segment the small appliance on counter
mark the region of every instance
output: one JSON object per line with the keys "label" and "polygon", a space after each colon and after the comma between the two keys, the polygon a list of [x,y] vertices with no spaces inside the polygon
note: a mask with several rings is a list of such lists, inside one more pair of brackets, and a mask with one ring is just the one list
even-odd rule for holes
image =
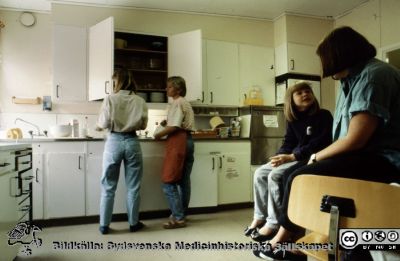
{"label": "small appliance on counter", "polygon": [[285,95],[287,88],[297,83],[297,82],[304,81],[308,82],[310,84],[315,96],[319,103],[320,103],[321,98],[320,91],[321,77],[316,75],[310,75],[291,73],[287,73],[282,75],[275,77],[275,95],[276,93],[275,100],[275,104],[278,105],[283,105],[284,101]]}

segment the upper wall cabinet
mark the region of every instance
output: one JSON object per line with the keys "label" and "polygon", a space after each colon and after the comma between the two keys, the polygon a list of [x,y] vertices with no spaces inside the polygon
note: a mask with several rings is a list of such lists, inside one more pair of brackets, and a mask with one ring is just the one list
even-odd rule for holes
{"label": "upper wall cabinet", "polygon": [[88,57],[89,65],[89,87],[88,85],[89,100],[99,100],[104,98],[104,97],[112,92],[112,78],[114,62],[113,60],[114,48],[114,21],[113,17],[109,17],[109,18],[89,28],[89,53]]}
{"label": "upper wall cabinet", "polygon": [[[112,92],[113,88],[111,76],[112,76],[114,69],[123,67],[127,68],[131,71],[137,84],[137,92],[145,99],[149,102],[166,102],[166,89],[165,91],[167,77],[173,75],[182,76],[186,81],[188,86],[201,86],[201,33],[199,30],[169,37],[139,34],[124,32],[114,32],[114,26],[113,17],[110,17],[91,27],[89,33],[89,100],[100,100]],[[189,95],[193,92],[188,91]]]}
{"label": "upper wall cabinet", "polygon": [[185,98],[189,101],[199,101],[204,100],[204,94],[202,91],[202,63],[203,65],[202,56],[202,39],[201,30],[194,30],[196,31],[186,32],[168,37],[168,76],[182,76],[186,82],[187,92]]}
{"label": "upper wall cabinet", "polygon": [[61,25],[54,25],[53,41],[54,45],[53,66],[53,96],[56,101],[87,101],[86,74],[87,63],[86,60],[87,54],[86,50],[87,46],[87,34],[86,29],[87,28]]}
{"label": "upper wall cabinet", "polygon": [[293,43],[284,43],[280,45],[275,48],[275,75],[278,76],[287,73],[296,73],[318,75],[320,74],[320,62],[318,57],[315,52],[316,48],[315,46]]}
{"label": "upper wall cabinet", "polygon": [[239,106],[239,69],[238,48],[238,44],[229,42],[209,40],[207,42],[207,83],[206,100],[208,100],[208,104],[217,105],[222,105]]}
{"label": "upper wall cabinet", "polygon": [[274,49],[261,46],[256,46],[244,44],[239,44],[239,59],[240,97],[239,95],[240,105],[244,105],[245,98],[247,98],[252,87],[258,87],[262,91],[263,101],[264,105],[274,106],[275,102],[274,98],[275,96],[274,80],[275,76],[273,67],[274,63]]}

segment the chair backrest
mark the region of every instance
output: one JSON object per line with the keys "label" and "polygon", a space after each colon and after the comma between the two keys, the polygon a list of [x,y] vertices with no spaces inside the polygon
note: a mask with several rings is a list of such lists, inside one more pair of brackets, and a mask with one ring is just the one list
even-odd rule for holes
{"label": "chair backrest", "polygon": [[356,211],[356,218],[341,217],[339,227],[342,228],[396,228],[400,227],[400,187],[394,186],[388,184],[343,178],[320,176],[319,175],[298,175],[293,181],[290,194],[288,213],[289,219],[294,223],[305,228],[324,235],[328,235],[330,214],[320,211],[321,202],[323,195],[329,195],[350,198],[354,200]]}

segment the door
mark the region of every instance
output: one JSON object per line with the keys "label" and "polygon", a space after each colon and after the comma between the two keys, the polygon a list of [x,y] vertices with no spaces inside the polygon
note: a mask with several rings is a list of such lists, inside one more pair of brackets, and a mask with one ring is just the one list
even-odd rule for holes
{"label": "door", "polygon": [[239,73],[238,44],[234,43],[210,40],[207,40],[207,82],[209,99],[207,104],[216,105],[220,105],[239,106]]}
{"label": "door", "polygon": [[240,105],[243,105],[245,99],[249,93],[249,91],[253,86],[261,88],[264,105],[274,105],[274,95],[275,91],[274,88],[275,76],[273,67],[274,61],[274,52],[273,48],[268,48],[260,46],[255,46],[243,44],[239,44],[239,56],[240,90]]}
{"label": "door", "polygon": [[85,158],[83,153],[55,153],[51,152],[47,154],[47,177],[46,212],[46,218],[57,218],[66,217],[85,216]]}
{"label": "door", "polygon": [[87,35],[86,28],[82,27],[59,25],[55,25],[53,34],[54,46],[53,64],[54,68],[53,81],[53,97],[58,101],[86,101],[87,97],[86,77],[87,59],[86,61],[87,53]]}
{"label": "door", "polygon": [[[218,204],[225,204],[247,202],[251,202],[251,195],[252,187],[250,183],[250,154],[248,149],[241,153],[234,152],[232,153],[225,153],[219,157],[220,164],[218,167],[220,170],[218,176]],[[248,147],[249,144],[245,145]]]}
{"label": "door", "polygon": [[[208,153],[195,153],[194,158],[195,158],[191,175],[191,197],[189,207],[206,207],[217,206],[218,202],[218,160],[219,156]],[[198,145],[197,143],[195,149]]]}
{"label": "door", "polygon": [[[88,142],[87,168],[86,171],[86,195],[86,216],[95,215],[99,215],[100,208],[101,186],[102,166],[103,160],[104,142]],[[115,191],[113,214],[126,213],[126,190],[124,174],[124,167],[122,162],[120,170],[120,174],[116,192]]]}
{"label": "door", "polygon": [[[141,144],[143,151],[143,166],[144,174],[142,180],[140,195],[148,195],[146,196],[141,196],[140,211],[163,210],[169,209],[166,198],[163,192],[162,187],[161,177],[162,169],[164,158],[163,154],[164,150],[160,150],[160,153],[154,152],[154,151],[149,154],[145,153],[148,145],[153,146],[147,143],[143,143]],[[164,145],[163,143],[158,145]]]}
{"label": "door", "polygon": [[112,76],[113,72],[114,48],[114,21],[113,17],[110,17],[93,26],[89,30],[89,76],[88,75],[89,83],[89,101],[102,99],[107,95],[111,93],[113,88]]}
{"label": "door", "polygon": [[315,46],[307,45],[292,43],[287,43],[288,59],[288,68],[290,72],[294,72],[298,73],[318,75],[320,74],[320,62],[319,58],[315,52],[316,48]]}
{"label": "door", "polygon": [[189,101],[201,101],[202,99],[202,48],[202,39],[201,30],[196,30],[171,36],[168,37],[168,76],[181,76],[186,80],[187,93],[185,98]]}

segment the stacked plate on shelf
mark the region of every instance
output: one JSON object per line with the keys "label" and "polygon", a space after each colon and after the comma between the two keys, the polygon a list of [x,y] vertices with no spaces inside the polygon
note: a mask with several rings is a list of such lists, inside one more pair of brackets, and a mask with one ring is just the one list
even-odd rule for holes
{"label": "stacked plate on shelf", "polygon": [[150,95],[150,102],[156,102],[161,103],[165,102],[165,93],[161,92],[151,92]]}

